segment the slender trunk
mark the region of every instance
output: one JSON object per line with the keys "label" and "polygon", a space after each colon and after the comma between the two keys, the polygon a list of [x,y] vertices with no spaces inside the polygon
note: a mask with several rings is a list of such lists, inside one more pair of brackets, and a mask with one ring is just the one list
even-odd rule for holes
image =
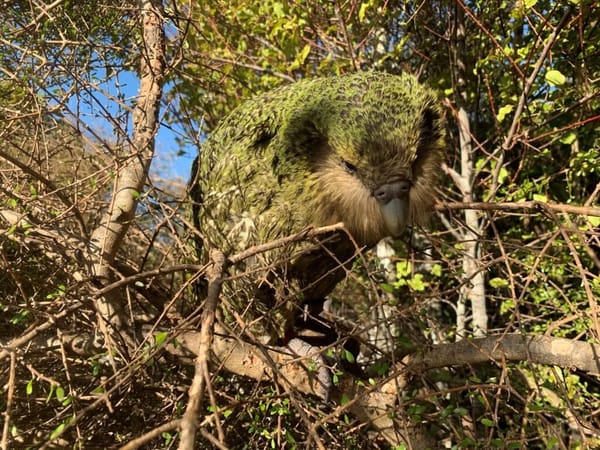
{"label": "slender trunk", "polygon": [[[487,332],[487,313],[485,299],[485,285],[484,274],[480,267],[479,258],[480,254],[478,246],[482,228],[475,210],[466,209],[465,213],[465,230],[462,235],[464,244],[463,266],[464,282],[460,292],[459,302],[457,306],[457,335],[459,339],[465,336],[466,326],[466,304],[470,303],[472,311],[472,324],[474,336],[484,336]],[[467,65],[464,59],[466,54],[465,39],[465,16],[462,7],[458,5],[456,20],[456,35],[454,57],[455,57],[458,116],[461,163],[461,176],[460,189],[465,203],[474,201],[472,190],[474,176],[473,172],[475,163],[473,159],[473,149],[469,119],[466,107],[468,103],[466,84]]]}
{"label": "slender trunk", "polygon": [[[163,84],[165,63],[165,39],[163,26],[162,3],[157,0],[142,0],[141,5],[141,22],[143,43],[140,56],[140,84],[138,101],[133,113],[134,130],[131,145],[121,164],[117,167],[113,193],[108,210],[101,219],[100,224],[92,233],[90,241],[90,251],[94,257],[90,264],[90,273],[100,285],[105,285],[114,280],[113,264],[118,250],[134,217],[147,176],[154,151],[154,138],[158,125],[158,116]],[[108,338],[125,329],[128,321],[124,306],[125,300],[121,290],[114,290],[97,299],[95,305],[98,315],[100,328]]]}

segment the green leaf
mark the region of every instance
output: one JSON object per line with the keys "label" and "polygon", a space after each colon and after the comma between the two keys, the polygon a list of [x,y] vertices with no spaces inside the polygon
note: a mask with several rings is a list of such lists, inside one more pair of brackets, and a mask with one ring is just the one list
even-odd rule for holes
{"label": "green leaf", "polygon": [[299,53],[299,54],[297,57],[299,63],[302,64],[303,64],[309,54],[311,50],[311,46],[308,44],[306,44]]}
{"label": "green leaf", "polygon": [[507,169],[503,167],[502,167],[498,175],[498,183],[502,185],[507,178],[509,173]]}
{"label": "green leaf", "polygon": [[360,7],[359,10],[358,14],[359,22],[363,23],[365,16],[366,12],[370,5],[369,6],[369,2],[363,2]]}
{"label": "green leaf", "polygon": [[501,278],[496,277],[489,280],[489,283],[491,287],[496,288],[505,288],[509,286],[509,284],[508,280]]}
{"label": "green leaf", "polygon": [[343,358],[347,361],[351,363],[354,363],[355,361],[355,356],[349,351],[345,349],[343,351]]}
{"label": "green leaf", "polygon": [[433,264],[430,271],[433,276],[440,277],[442,276],[442,266],[439,264]]}
{"label": "green leaf", "polygon": [[154,338],[155,339],[155,343],[157,346],[161,344],[165,341],[169,334],[168,332],[160,332],[156,334]]}
{"label": "green leaf", "polygon": [[26,386],[26,393],[27,395],[31,395],[33,392],[33,379],[30,379]]}
{"label": "green leaf", "polygon": [[335,372],[332,376],[332,382],[334,385],[338,385],[339,383],[339,375],[336,373]]}
{"label": "green leaf", "polygon": [[569,145],[573,143],[576,139],[577,137],[576,133],[572,132],[569,133],[560,139],[560,142],[564,144]]}
{"label": "green leaf", "polygon": [[63,401],[65,397],[65,392],[63,387],[59,386],[56,388],[56,397],[59,401]]}
{"label": "green leaf", "polygon": [[61,435],[65,427],[65,424],[63,423],[54,429],[50,436],[50,440],[52,440]]}
{"label": "green leaf", "polygon": [[501,303],[500,310],[500,314],[505,314],[509,312],[514,310],[516,305],[513,299],[507,299]]}
{"label": "green leaf", "polygon": [[566,78],[560,71],[553,69],[546,72],[545,77],[546,81],[550,84],[554,86],[559,86],[563,85],[566,81]]}
{"label": "green leaf", "polygon": [[458,407],[453,410],[453,414],[460,416],[465,416],[468,414],[468,410],[466,408],[460,407]]}
{"label": "green leaf", "polygon": [[484,426],[490,427],[494,427],[496,424],[494,421],[486,418],[482,418],[480,421]]}
{"label": "green leaf", "polygon": [[281,18],[285,16],[285,14],[284,9],[282,4],[278,2],[277,2],[273,4],[273,12],[275,17]]}
{"label": "green leaf", "polygon": [[498,122],[502,122],[504,120],[506,116],[512,112],[514,108],[514,105],[510,104],[502,106],[499,110],[496,117],[498,121]]}
{"label": "green leaf", "polygon": [[408,283],[409,287],[415,291],[419,292],[423,292],[425,289],[429,284],[428,282],[424,281],[423,276],[422,274],[416,274],[412,279],[408,280]]}
{"label": "green leaf", "polygon": [[548,200],[547,196],[542,194],[533,194],[533,200],[538,202],[542,202],[546,203]]}
{"label": "green leaf", "polygon": [[408,261],[401,261],[396,263],[396,274],[398,278],[405,278],[411,274],[412,272],[412,267],[410,262]]}
{"label": "green leaf", "polygon": [[594,216],[587,216],[587,219],[593,227],[597,227],[600,226],[600,217]]}
{"label": "green leaf", "polygon": [[528,9],[533,7],[537,2],[537,0],[525,0],[524,3],[525,8],[527,8]]}
{"label": "green leaf", "polygon": [[393,293],[394,291],[394,287],[391,285],[387,283],[381,283],[380,286],[382,290],[389,293]]}

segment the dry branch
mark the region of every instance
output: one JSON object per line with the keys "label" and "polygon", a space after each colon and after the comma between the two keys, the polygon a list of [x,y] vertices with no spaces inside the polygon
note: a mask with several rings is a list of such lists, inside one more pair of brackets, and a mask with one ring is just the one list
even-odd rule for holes
{"label": "dry branch", "polygon": [[[225,257],[222,252],[212,251],[211,256],[212,264],[209,268],[208,283],[208,293],[202,317],[200,337],[196,353],[195,372],[193,380],[189,390],[189,400],[181,424],[181,439],[179,448],[193,450],[198,414],[202,409],[204,393],[205,388],[211,389],[210,382],[210,375],[208,365],[210,357],[210,350],[213,337],[216,310],[221,290],[223,269],[225,264]],[[214,415],[218,415],[218,410],[214,404]]]}
{"label": "dry branch", "polygon": [[[91,262],[91,274],[103,284],[109,283],[113,278],[112,266],[117,252],[126,233],[135,216],[135,212],[146,180],[154,152],[154,137],[158,127],[158,116],[161,98],[165,67],[165,38],[163,26],[163,17],[162,2],[155,0],[144,0],[141,5],[141,22],[143,44],[141,48],[140,69],[140,84],[138,101],[133,113],[134,130],[131,149],[124,162],[117,170],[115,184],[109,209],[103,217],[99,226],[93,231],[90,241],[90,251],[96,256]],[[128,318],[124,313],[123,300],[118,291],[111,291],[106,295],[96,300],[95,304],[99,318],[99,325],[107,337],[112,336],[117,332],[124,336],[123,332]]]}
{"label": "dry branch", "polygon": [[536,201],[529,201],[525,202],[508,202],[504,203],[486,202],[457,202],[441,203],[436,206],[436,210],[440,211],[449,210],[459,210],[472,209],[486,211],[517,211],[521,210],[542,211],[549,211],[574,214],[588,216],[600,217],[600,208],[594,207],[547,203]]}
{"label": "dry branch", "polygon": [[[438,368],[476,364],[494,361],[500,363],[507,361],[524,362],[577,369],[594,374],[600,373],[600,345],[560,338],[544,336],[526,336],[518,334],[508,334],[475,339],[466,339],[453,343],[436,345],[407,357],[397,366],[394,375],[374,386],[365,385],[350,374],[345,374],[340,383],[332,388],[331,398],[338,403],[342,398],[351,399],[332,413],[337,416],[348,410],[359,418],[368,422],[382,433],[389,442],[395,445],[399,444],[398,425],[392,417],[401,416],[402,411],[397,411],[397,402],[402,389],[411,375]],[[298,368],[295,357],[272,348],[265,351],[279,369],[275,374],[263,355],[264,348],[223,335],[222,330],[217,329],[212,347],[214,367],[221,367],[230,372],[262,381],[274,380],[285,386],[290,386],[304,394],[321,395],[312,378]],[[201,338],[201,332],[188,332],[178,336],[180,347],[168,347],[168,351],[178,355],[193,354]]]}

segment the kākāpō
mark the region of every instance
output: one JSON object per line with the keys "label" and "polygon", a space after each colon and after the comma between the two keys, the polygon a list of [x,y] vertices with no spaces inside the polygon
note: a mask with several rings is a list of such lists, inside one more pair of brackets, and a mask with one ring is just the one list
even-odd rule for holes
{"label": "k\u0101k\u0101p\u014d", "polygon": [[203,237],[201,258],[206,261],[209,247],[219,249],[227,255],[313,227],[343,222],[348,234],[342,232],[263,253],[230,270],[232,277],[223,284],[223,309],[236,325],[242,324],[251,335],[267,343],[284,342],[293,326],[293,319],[304,305],[318,304],[345,275],[345,271],[356,255],[357,247],[371,246],[387,236],[398,237],[408,224],[423,224],[435,201],[434,193],[441,167],[444,139],[442,115],[435,94],[409,74],[394,75],[372,72],[366,72],[336,77],[305,80],[273,90],[244,103],[223,120],[202,146],[193,170],[191,189],[195,223]]}

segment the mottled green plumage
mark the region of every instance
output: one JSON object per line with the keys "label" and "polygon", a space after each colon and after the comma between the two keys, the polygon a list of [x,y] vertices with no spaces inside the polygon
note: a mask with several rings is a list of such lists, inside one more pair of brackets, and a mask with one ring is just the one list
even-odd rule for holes
{"label": "mottled green plumage", "polygon": [[[444,133],[435,95],[409,75],[396,76],[377,73],[361,73],[339,77],[302,81],[259,96],[243,104],[225,119],[202,146],[192,192],[196,204],[195,217],[205,240],[204,247],[218,248],[229,254],[300,231],[310,226],[320,226],[343,222],[359,246],[370,246],[386,236],[399,234],[407,223],[422,223],[434,201],[433,192],[440,167]],[[247,278],[233,280],[226,291],[229,300],[239,311],[251,303],[253,311],[258,297],[260,304],[291,310],[300,297],[309,302],[325,296],[343,275],[343,270],[334,270],[337,265],[330,252],[343,262],[352,258],[354,249],[349,240],[340,234],[331,244],[314,247],[308,256],[297,256],[307,244],[270,252],[254,259],[245,268],[266,267]],[[325,280],[319,280],[323,275],[333,270]],[[279,329],[268,334],[283,334]]]}

